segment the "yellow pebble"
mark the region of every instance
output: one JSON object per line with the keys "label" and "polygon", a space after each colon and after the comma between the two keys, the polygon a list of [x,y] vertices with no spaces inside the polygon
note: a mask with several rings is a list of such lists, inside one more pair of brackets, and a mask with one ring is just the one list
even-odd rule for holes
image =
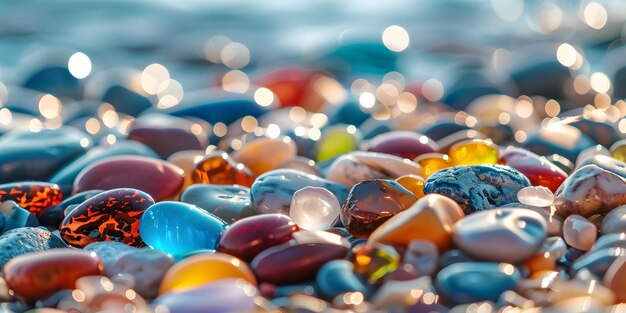
{"label": "yellow pebble", "polygon": [[491,164],[495,164],[498,162],[499,154],[498,149],[491,140],[475,139],[472,140],[464,141],[454,144],[450,149],[449,153],[451,161],[454,166],[463,165]]}
{"label": "yellow pebble", "polygon": [[159,294],[195,287],[204,284],[222,279],[233,278],[235,279],[240,278],[245,280],[256,286],[257,282],[253,273],[246,263],[235,257],[222,253],[215,253],[211,254],[201,254],[189,257],[176,264],[167,271],[160,285]]}
{"label": "yellow pebble", "polygon": [[409,174],[400,177],[396,179],[397,184],[398,183],[411,192],[418,199],[424,196],[423,188],[425,181],[422,177],[413,174]]}
{"label": "yellow pebble", "polygon": [[626,140],[620,140],[613,144],[610,149],[612,157],[620,161],[625,162],[626,162]]}
{"label": "yellow pebble", "polygon": [[437,153],[426,153],[428,154],[423,154],[414,159],[414,162],[418,163],[423,169],[424,178],[427,178],[435,172],[442,169],[447,168],[453,166],[449,159],[448,155]]}

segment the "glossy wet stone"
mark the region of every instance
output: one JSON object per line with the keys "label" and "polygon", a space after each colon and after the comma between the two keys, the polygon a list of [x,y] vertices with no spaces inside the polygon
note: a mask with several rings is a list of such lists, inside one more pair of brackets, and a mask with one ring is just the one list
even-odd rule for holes
{"label": "glossy wet stone", "polygon": [[292,197],[295,192],[305,187],[322,187],[327,189],[333,193],[341,203],[345,200],[348,194],[348,189],[342,185],[325,179],[296,170],[286,169],[279,169],[263,174],[256,179],[250,190],[253,206],[258,213],[288,213]]}
{"label": "glossy wet stone", "polygon": [[550,161],[531,152],[520,148],[509,147],[503,151],[498,162],[498,163],[507,165],[519,171],[527,177],[533,186],[545,186],[554,193],[568,176],[564,171]]}
{"label": "glossy wet stone", "polygon": [[518,208],[503,208],[474,213],[455,224],[453,232],[453,239],[455,244],[464,251],[473,256],[487,260],[512,263],[520,262],[534,254],[539,248],[547,236],[547,225],[543,217],[538,213],[531,210]]}
{"label": "glossy wet stone", "polygon": [[246,284],[236,279],[224,279],[193,288],[170,292],[160,296],[151,304],[155,307],[164,307],[171,313],[209,313],[232,312],[243,312],[254,311],[256,307],[254,300],[256,289],[250,284]]}
{"label": "glossy wet stone", "polygon": [[27,300],[34,300],[44,298],[59,290],[74,288],[76,279],[89,275],[98,275],[102,273],[103,269],[103,265],[100,259],[94,254],[86,252],[68,249],[57,249],[49,251],[30,253],[16,257],[3,266],[3,275],[7,282],[7,284],[18,296]]}
{"label": "glossy wet stone", "polygon": [[88,135],[72,127],[63,127],[56,129],[44,129],[39,132],[33,132],[21,130],[14,130],[0,137],[0,150],[4,152],[0,156],[0,182],[4,183],[30,180],[45,181],[56,171],[73,159],[85,153],[91,145]]}
{"label": "glossy wet stone", "polygon": [[141,216],[148,207],[154,204],[154,200],[146,193],[136,189],[126,188],[121,188],[103,192],[86,200],[70,212],[64,219],[60,227],[60,234],[64,241],[75,247],[83,247],[90,243],[101,241],[118,241],[128,245],[139,247],[145,245],[140,237],[138,229]]}
{"label": "glossy wet stone", "polygon": [[413,159],[423,154],[436,152],[439,148],[437,144],[431,139],[421,134],[407,131],[392,131],[377,136],[371,139],[368,144],[368,151],[385,153],[408,159]]}
{"label": "glossy wet stone", "polygon": [[65,217],[65,211],[71,207],[76,206],[88,199],[104,191],[105,190],[96,189],[90,190],[79,193],[65,199],[60,203],[47,209],[42,211],[38,217],[39,222],[44,226],[51,226],[57,228],[61,223]]}
{"label": "glossy wet stone", "polygon": [[361,135],[358,131],[350,131],[345,125],[338,125],[336,126],[332,126],[324,130],[319,141],[317,142],[316,151],[317,149],[316,160],[319,162],[323,162],[358,149]]}
{"label": "glossy wet stone", "polygon": [[[348,252],[348,246],[346,240],[337,235],[321,231],[317,232],[301,231],[294,233],[294,239],[284,243],[267,249],[256,256],[250,264],[258,279],[263,282],[267,282],[279,285],[295,283],[313,279],[323,265],[332,260],[344,258]],[[290,273],[290,275],[285,275],[285,273]]]}
{"label": "glossy wet stone", "polygon": [[292,199],[289,211],[289,215],[300,228],[308,230],[325,230],[333,226],[340,214],[341,207],[336,197],[329,190],[319,187],[305,187],[295,192]]}
{"label": "glossy wet stone", "polygon": [[141,190],[147,193],[157,201],[165,200],[175,196],[183,185],[183,170],[171,163],[158,159],[140,156],[116,156],[100,160],[83,169],[79,174],[74,182],[74,193],[80,192],[91,189],[96,189],[133,188]]}
{"label": "glossy wet stone", "polygon": [[[263,138],[257,139],[245,144],[245,145],[231,155],[232,159],[245,165],[251,170],[253,174],[257,176],[277,168],[284,161],[296,155],[297,149],[295,143],[288,137],[271,138],[265,137]],[[272,151],[272,153],[268,153],[268,151]]]}
{"label": "glossy wet stone", "polygon": [[427,178],[435,172],[439,170],[453,166],[449,157],[447,154],[433,153],[429,153],[427,154],[423,154],[413,160],[417,163],[422,167],[424,177]]}
{"label": "glossy wet stone", "polygon": [[516,195],[519,190],[530,185],[530,183],[526,177],[518,171],[507,166],[495,165],[474,165],[472,166],[459,166],[441,170],[435,173],[428,178],[425,183],[424,190],[425,194],[436,193],[441,194],[450,198],[457,202],[463,209],[466,214],[470,214],[474,212],[486,210],[511,203],[516,201]]}
{"label": "glossy wet stone", "polygon": [[422,170],[418,164],[402,158],[388,154],[373,152],[356,151],[339,157],[335,159],[328,169],[326,177],[330,180],[340,183],[350,188],[361,181],[371,179],[394,179],[409,174],[418,175],[422,175]]}
{"label": "glossy wet stone", "polygon": [[600,230],[602,234],[619,233],[626,233],[626,206],[622,206],[615,208],[610,211],[606,215],[601,224]]}
{"label": "glossy wet stone", "polygon": [[[0,237],[0,267],[4,266],[10,259],[23,254],[43,251],[60,248],[65,248],[68,246],[61,239],[45,229],[32,227],[21,227],[3,233]],[[15,244],[19,241],[19,245]]]}
{"label": "glossy wet stone", "polygon": [[128,139],[143,143],[153,149],[160,157],[164,159],[176,152],[186,150],[192,150],[196,149],[200,150],[205,149],[208,144],[208,134],[202,125],[183,118],[179,118],[164,114],[151,113],[153,114],[146,114],[133,121],[128,131]]}
{"label": "glossy wet stone", "polygon": [[220,239],[217,251],[229,254],[237,257],[246,262],[250,262],[259,253],[271,247],[288,241],[293,239],[292,234],[299,230],[297,225],[288,216],[281,214],[263,214],[244,218],[230,225],[225,231]]}
{"label": "glossy wet stone", "polygon": [[180,196],[180,201],[194,205],[220,218],[229,224],[247,216],[254,215],[251,204],[250,189],[242,186],[226,185],[198,184],[194,184],[185,189]]}
{"label": "glossy wet stone", "polygon": [[32,214],[28,211],[20,207],[13,201],[2,201],[0,205],[0,214],[2,217],[2,227],[0,227],[0,234],[13,229],[24,227],[35,227],[39,225],[37,218]]}
{"label": "glossy wet stone", "polygon": [[322,175],[322,170],[316,162],[311,159],[304,157],[300,156],[296,156],[285,160],[277,167],[280,169],[293,169],[297,170],[321,177]]}
{"label": "glossy wet stone", "polygon": [[192,177],[193,173],[195,169],[196,162],[202,159],[206,154],[204,150],[185,150],[174,153],[167,158],[166,161],[173,163],[184,171],[184,181],[183,186],[180,190],[185,190],[189,186],[193,184]]}
{"label": "glossy wet stone", "polygon": [[354,272],[365,280],[373,284],[397,269],[400,264],[401,257],[393,247],[378,243],[363,243],[357,245],[351,249],[348,259],[354,266]]}
{"label": "glossy wet stone", "polygon": [[316,112],[323,106],[326,101],[313,87],[318,79],[322,81],[328,79],[332,80],[332,78],[326,77],[326,73],[319,71],[296,67],[291,67],[287,68],[283,68],[264,74],[256,79],[256,84],[263,87],[270,89],[280,101],[281,106],[300,106],[310,111]]}
{"label": "glossy wet stone", "polygon": [[448,300],[457,303],[468,303],[488,300],[496,302],[504,291],[514,289],[521,278],[520,272],[512,265],[504,263],[479,263],[470,262],[466,263],[459,263],[453,264],[441,270],[436,277],[436,284],[439,291],[443,293]]}
{"label": "glossy wet stone", "polygon": [[406,189],[396,182],[389,180],[367,180],[354,185],[342,207],[340,215],[341,222],[352,235],[363,238],[367,237],[378,227],[395,215],[405,210],[415,203],[416,199],[411,192]]}
{"label": "glossy wet stone", "polygon": [[583,164],[582,163],[593,157],[597,155],[601,155],[611,157],[611,153],[608,149],[601,145],[595,145],[584,150],[577,156],[575,164],[576,168],[580,168]]}
{"label": "glossy wet stone", "polygon": [[246,187],[250,187],[254,181],[254,176],[251,171],[251,170],[241,163],[234,162],[227,153],[217,150],[206,155],[196,162],[192,177],[193,183],[230,185],[235,184],[241,185]]}
{"label": "glossy wet stone", "polygon": [[584,251],[590,250],[596,241],[597,231],[596,226],[583,217],[575,214],[567,217],[564,222],[563,227],[563,238],[567,244],[579,250]]}
{"label": "glossy wet stone", "polygon": [[218,253],[212,254],[201,254],[189,257],[177,263],[167,271],[161,282],[159,289],[159,294],[164,294],[173,291],[178,291],[194,287],[224,279],[241,279],[245,280],[249,283],[256,285],[256,279],[248,266],[241,260],[227,254]]}
{"label": "glossy wet stone", "polygon": [[594,165],[586,165],[575,171],[561,186],[556,193],[555,205],[558,213],[563,216],[568,216],[574,214],[581,215],[587,217],[595,214],[604,213],[610,210],[626,203],[626,182],[619,176]]}
{"label": "glossy wet stone", "polygon": [[73,76],[66,66],[65,66],[51,62],[47,64],[36,68],[28,73],[27,78],[23,81],[23,86],[29,89],[36,90],[44,93],[48,93],[60,97],[66,97],[74,99],[78,99],[81,97],[82,87],[79,79]]}
{"label": "glossy wet stone", "polygon": [[603,277],[610,266],[618,257],[626,255],[626,251],[622,248],[618,247],[611,247],[609,248],[603,248],[593,249],[582,256],[575,260],[571,266],[570,271],[573,274],[586,269],[598,277]]}
{"label": "glossy wet stone", "polygon": [[558,154],[563,156],[572,161],[574,161],[579,153],[585,149],[593,146],[595,142],[575,127],[565,124],[554,124],[549,127],[542,127],[536,132],[529,135],[527,140],[521,145],[525,148],[540,155]]}
{"label": "glossy wet stone", "polygon": [[70,296],[60,299],[56,307],[66,312],[71,312],[75,311],[84,312],[96,312],[109,311],[122,312],[130,308],[134,308],[138,312],[144,312],[148,309],[147,304],[143,297],[124,282],[117,279],[112,279],[102,276],[93,275],[82,277],[76,280],[76,289],[72,290]]}
{"label": "glossy wet stone", "polygon": [[117,111],[134,116],[138,115],[142,112],[152,107],[151,101],[146,97],[120,84],[112,84],[103,92],[100,98],[102,102],[111,104]]}
{"label": "glossy wet stone", "polygon": [[464,141],[456,143],[449,149],[448,154],[453,165],[457,166],[462,165],[493,164],[497,163],[499,154],[498,149],[491,140],[474,139],[472,140]]}
{"label": "glossy wet stone", "polygon": [[399,177],[395,181],[411,192],[418,199],[424,196],[423,188],[425,181],[425,179],[419,176],[410,174]]}
{"label": "glossy wet stone", "polygon": [[212,124],[221,122],[227,125],[246,115],[257,117],[270,111],[270,108],[259,106],[251,97],[231,94],[227,96],[223,94],[216,94],[213,92],[204,90],[185,94],[183,101],[179,104],[171,108],[159,111],[176,116],[183,117],[193,117],[201,119]]}
{"label": "glossy wet stone", "polygon": [[626,179],[626,163],[618,160],[610,156],[602,155],[594,155],[577,164],[577,168],[579,168],[590,164],[595,165],[603,169],[614,173]]}
{"label": "glossy wet stone", "polygon": [[526,187],[520,190],[517,194],[517,198],[520,203],[531,206],[542,207],[548,207],[552,205],[554,201],[555,197],[553,193],[547,188],[542,186],[536,187],[532,186],[530,187]]}
{"label": "glossy wet stone", "polygon": [[203,249],[215,249],[218,241],[227,226],[225,222],[213,215],[192,205],[180,202],[164,201],[151,206],[146,210],[141,218],[139,225],[139,233],[144,242],[150,247],[172,255]]}
{"label": "glossy wet stone", "polygon": [[72,189],[72,185],[75,179],[84,168],[99,160],[113,156],[126,155],[137,155],[156,158],[158,157],[154,151],[142,143],[126,140],[121,140],[112,145],[97,146],[91,149],[85,154],[67,164],[53,174],[47,181],[60,185],[65,195],[66,194],[70,194]]}
{"label": "glossy wet stone", "polygon": [[14,201],[21,207],[27,210],[36,216],[37,216],[43,211],[58,204],[62,201],[63,196],[58,185],[44,182],[20,182],[16,183],[0,184],[0,201],[5,201],[9,200]]}
{"label": "glossy wet stone", "polygon": [[369,293],[366,287],[353,273],[354,266],[351,262],[344,260],[334,260],[325,264],[319,271],[316,276],[316,282],[321,294],[327,299],[331,299],[340,294],[347,292],[360,292],[365,294]]}
{"label": "glossy wet stone", "polygon": [[450,248],[451,244],[452,230],[454,224],[464,216],[463,212],[460,206],[450,198],[436,194],[429,194],[420,199],[408,208],[392,217],[374,230],[369,237],[369,241],[397,245],[407,247],[411,241],[419,239],[430,241],[437,245],[440,251],[444,251]]}
{"label": "glossy wet stone", "polygon": [[[420,304],[429,307],[419,300],[424,298],[435,299],[435,294],[428,291],[432,286],[430,277],[422,277],[416,279],[401,281],[391,280],[384,283],[371,298],[370,302],[380,310],[396,310],[404,312],[430,312],[430,310],[419,307]],[[446,312],[443,310],[436,310],[439,308],[434,308],[436,312]],[[431,302],[430,304],[436,306],[436,303]]]}
{"label": "glossy wet stone", "polygon": [[421,240],[412,240],[407,247],[403,257],[403,263],[407,263],[413,265],[415,271],[418,276],[430,276],[434,274],[438,268],[439,254],[439,250],[435,244],[427,240]]}
{"label": "glossy wet stone", "polygon": [[625,162],[626,162],[626,140],[621,140],[612,144],[610,148],[611,154],[614,158],[620,161]]}
{"label": "glossy wet stone", "polygon": [[614,292],[617,302],[626,302],[626,287],[623,282],[626,281],[626,256],[620,256],[610,265],[603,279],[603,284]]}

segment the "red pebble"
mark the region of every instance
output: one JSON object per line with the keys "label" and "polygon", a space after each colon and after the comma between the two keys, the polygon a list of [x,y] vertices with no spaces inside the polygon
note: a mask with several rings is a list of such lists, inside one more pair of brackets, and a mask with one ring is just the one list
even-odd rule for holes
{"label": "red pebble", "polygon": [[543,186],[555,192],[568,176],[566,173],[557,166],[545,158],[526,150],[519,148],[509,147],[502,152],[498,163],[501,164],[507,165],[519,171],[527,177],[533,186]]}
{"label": "red pebble", "polygon": [[376,136],[370,141],[368,151],[385,153],[412,160],[417,157],[423,154],[437,152],[439,148],[435,141],[421,134],[408,131],[393,131]]}
{"label": "red pebble", "polygon": [[256,81],[257,86],[265,87],[271,90],[279,100],[282,107],[295,106],[301,106],[309,111],[318,111],[326,101],[320,94],[315,91],[315,84],[317,80],[326,76],[323,72],[299,68],[284,68],[267,74],[258,78]]}
{"label": "red pebble", "polygon": [[26,209],[36,216],[37,216],[43,211],[60,203],[63,197],[59,186],[55,184],[42,182],[25,182],[21,183],[12,183],[0,185],[0,202],[10,200],[14,201],[22,208]]}

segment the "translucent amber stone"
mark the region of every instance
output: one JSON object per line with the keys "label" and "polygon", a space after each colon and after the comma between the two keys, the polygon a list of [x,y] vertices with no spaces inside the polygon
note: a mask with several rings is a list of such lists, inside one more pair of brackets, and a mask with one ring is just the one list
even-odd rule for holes
{"label": "translucent amber stone", "polygon": [[250,187],[254,181],[254,176],[250,170],[243,163],[237,163],[230,158],[227,153],[218,150],[207,155],[197,163],[192,177],[193,183],[216,184],[229,185],[236,184],[248,187]]}
{"label": "translucent amber stone", "polygon": [[400,177],[396,179],[397,184],[398,183],[411,192],[415,197],[419,199],[425,195],[423,190],[425,179],[419,176],[410,174],[406,175]]}
{"label": "translucent amber stone", "polygon": [[498,161],[499,155],[497,147],[490,140],[474,139],[473,140],[465,141],[455,144],[449,149],[449,154],[451,161],[455,166],[460,165],[496,164]]}
{"label": "translucent amber stone", "polygon": [[396,250],[392,247],[387,245],[376,243],[371,243],[367,244],[363,243],[354,247],[351,251],[349,259],[353,264],[355,273],[365,278],[371,283],[375,283],[389,273],[390,273],[397,269],[400,263],[400,256]]}
{"label": "translucent amber stone", "polygon": [[413,160],[421,166],[423,170],[424,178],[428,178],[432,174],[437,171],[442,169],[447,168],[452,166],[452,164],[448,156],[448,155],[437,153],[429,153],[419,156]]}
{"label": "translucent amber stone", "polygon": [[610,147],[611,154],[614,158],[623,162],[626,162],[626,139],[618,141]]}

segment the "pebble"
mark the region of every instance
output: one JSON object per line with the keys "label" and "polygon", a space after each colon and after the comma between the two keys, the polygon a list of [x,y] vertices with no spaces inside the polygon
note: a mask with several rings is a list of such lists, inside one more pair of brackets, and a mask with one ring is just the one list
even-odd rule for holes
{"label": "pebble", "polygon": [[520,262],[533,255],[541,246],[547,235],[547,223],[541,215],[531,210],[519,208],[503,208],[478,212],[461,220],[454,225],[453,234],[454,243],[465,252],[479,258],[491,261],[514,263]]}
{"label": "pebble", "polygon": [[[417,307],[417,311],[412,310],[412,306],[416,305],[416,298],[429,294],[426,298],[435,297],[434,293],[426,291],[431,288],[431,277],[425,276],[420,278],[404,281],[387,281],[381,286],[371,298],[372,304],[377,308],[382,310],[397,309],[400,311],[415,312],[432,312],[428,310],[421,310]],[[436,310],[435,312],[445,312]]]}
{"label": "pebble", "polygon": [[439,148],[436,142],[424,135],[415,132],[403,131],[390,131],[372,138],[368,143],[367,151],[385,153],[412,160],[421,155],[429,153],[433,153],[439,150]]}
{"label": "pebble", "polygon": [[189,204],[179,202],[167,201],[163,201],[149,207],[143,214],[139,222],[138,230],[142,240],[150,247],[164,252],[171,255],[176,255],[202,249],[210,249],[215,250],[219,239],[226,228],[227,224],[216,216]]}
{"label": "pebble", "polygon": [[568,176],[562,169],[545,158],[521,148],[507,147],[502,153],[498,162],[498,163],[507,165],[517,170],[526,176],[533,186],[542,186],[547,188],[554,193]]}
{"label": "pebble", "polygon": [[120,188],[103,192],[86,200],[70,212],[64,219],[60,227],[60,234],[64,241],[75,247],[83,247],[91,243],[99,241],[118,241],[128,245],[140,247],[144,245],[138,230],[140,218],[147,208],[154,204],[154,200],[146,193],[136,189],[126,188]]}
{"label": "pebble", "polygon": [[295,192],[292,199],[289,211],[289,215],[296,224],[301,228],[307,230],[325,230],[333,226],[339,217],[341,207],[335,195],[326,189],[321,187],[305,187]]}
{"label": "pebble", "polygon": [[403,175],[411,174],[421,176],[422,170],[419,164],[413,162],[396,156],[382,153],[372,152],[357,151],[341,156],[334,160],[328,169],[326,177],[332,181],[340,183],[349,188],[364,180],[375,179],[395,179]]}
{"label": "pebble", "polygon": [[436,276],[436,284],[439,291],[450,301],[458,304],[485,301],[497,301],[500,296],[504,291],[514,289],[521,278],[520,272],[513,265],[504,263],[493,263],[485,262],[481,263],[471,262],[452,264],[442,269]]}
{"label": "pebble", "polygon": [[312,175],[300,171],[289,169],[281,169],[271,171],[262,175],[257,178],[251,188],[250,192],[254,209],[259,213],[288,213],[292,197],[295,192],[305,187],[321,187],[329,190],[335,195],[340,203],[344,202],[348,194],[348,189],[343,185]]}
{"label": "pebble", "polygon": [[13,201],[2,201],[0,204],[0,216],[2,216],[2,227],[0,227],[0,233],[19,228],[24,227],[35,227],[40,225],[36,217],[28,211],[24,209],[19,206]]}
{"label": "pebble", "polygon": [[588,158],[581,162],[577,167],[578,168],[591,164],[595,165],[603,169],[614,173],[625,179],[626,179],[626,163],[618,160],[610,156],[602,155],[595,155]]}
{"label": "pebble", "polygon": [[395,215],[409,208],[416,200],[412,193],[394,181],[388,180],[367,180],[359,183],[352,187],[348,196],[341,209],[340,218],[342,223],[350,233],[354,236],[363,238],[367,237],[381,225]]}
{"label": "pebble", "polygon": [[193,184],[192,176],[196,166],[196,163],[203,158],[206,154],[204,150],[184,150],[173,153],[165,160],[174,164],[183,170],[184,174],[184,181],[183,186],[181,190],[186,190],[189,186]]}
{"label": "pebble", "polygon": [[94,254],[87,252],[68,249],[55,249],[55,250],[36,252],[26,254],[15,257],[5,264],[2,270],[2,274],[6,281],[8,286],[17,296],[30,301],[45,298],[62,289],[71,289],[75,287],[76,280],[81,277],[91,275],[98,275],[102,273],[104,267],[100,259]]}
{"label": "pebble", "polygon": [[253,297],[256,295],[256,288],[252,285],[238,279],[223,279],[221,280],[209,283],[194,288],[177,291],[173,291],[160,296],[152,304],[153,308],[166,310],[171,313],[210,313],[233,312],[253,312],[257,307]]}
{"label": "pebble", "polygon": [[558,154],[563,156],[573,162],[581,151],[587,148],[594,146],[594,141],[575,127],[562,123],[554,124],[549,127],[542,127],[535,132],[528,135],[527,139],[521,146],[537,154],[542,155]]}
{"label": "pebble", "polygon": [[256,255],[269,248],[293,239],[293,233],[299,230],[298,225],[287,216],[282,214],[263,214],[255,216],[247,217],[237,221],[230,225],[224,232],[219,241],[217,251],[235,256],[246,262],[252,261]]}
{"label": "pebble", "polygon": [[[245,144],[238,150],[231,155],[232,159],[236,162],[242,163],[250,169],[255,176],[260,175],[275,169],[284,161],[292,157],[296,156],[297,150],[295,143],[290,137],[281,137],[279,138],[263,138],[257,139]],[[273,153],[266,153],[271,150]]]}
{"label": "pebble", "polygon": [[420,156],[414,159],[414,162],[418,163],[421,167],[423,171],[423,177],[427,178],[434,173],[442,169],[452,167],[452,162],[447,154],[435,153],[427,153]]}
{"label": "pebble", "polygon": [[38,217],[39,222],[44,226],[53,227],[58,227],[66,216],[65,213],[66,209],[73,208],[88,199],[104,191],[99,189],[94,189],[75,194],[70,197],[65,199],[60,203],[54,206],[48,208],[42,211]]}
{"label": "pebble", "polygon": [[[40,252],[53,249],[66,248],[67,244],[61,239],[45,229],[32,227],[21,227],[3,233],[0,237],[0,267],[3,267],[7,262],[15,257],[32,252]],[[15,243],[20,243],[19,245]]]}
{"label": "pebble", "polygon": [[193,171],[192,178],[193,183],[200,184],[206,184],[229,185],[236,184],[247,187],[250,187],[254,181],[254,176],[251,170],[247,168],[244,164],[233,161],[227,153],[218,150],[210,153],[204,156],[199,160],[195,162],[195,166]]}
{"label": "pebble", "polygon": [[369,242],[379,242],[407,247],[414,240],[425,240],[434,243],[440,251],[445,251],[451,247],[452,228],[456,222],[462,219],[464,215],[460,206],[455,202],[449,198],[436,194],[429,194],[420,199],[414,204],[405,210],[392,217],[374,230],[369,237]]}
{"label": "pebble", "polygon": [[300,156],[296,156],[287,159],[277,166],[278,169],[292,169],[297,170],[313,175],[322,177],[322,170],[320,166],[314,161],[308,158]]}
{"label": "pebble", "polygon": [[44,182],[20,182],[16,183],[0,184],[0,201],[6,201],[10,200],[16,202],[16,204],[37,216],[47,209],[60,203],[63,199],[63,195],[58,185]]}
{"label": "pebble", "polygon": [[426,240],[417,239],[410,241],[402,259],[403,262],[413,265],[417,275],[420,277],[425,276],[431,276],[435,274],[438,268],[439,257],[440,253],[436,245],[430,241]]}
{"label": "pebble", "polygon": [[397,178],[395,181],[411,192],[417,199],[421,198],[425,195],[423,190],[425,179],[419,176],[411,174],[409,174]]}
{"label": "pebble", "polygon": [[611,156],[618,160],[622,162],[626,162],[626,140],[623,139],[616,142],[611,145],[610,150]]}
{"label": "pebble", "polygon": [[309,111],[316,112],[323,106],[326,101],[324,97],[313,88],[318,80],[323,81],[334,80],[321,71],[297,67],[287,67],[268,72],[260,76],[256,80],[256,85],[268,88],[274,93],[283,107],[296,106],[302,107]]}
{"label": "pebble", "polygon": [[361,243],[353,246],[347,258],[354,266],[354,271],[357,275],[371,284],[374,284],[395,271],[400,265],[401,255],[391,246],[378,243]]}
{"label": "pebble", "polygon": [[73,190],[76,193],[92,189],[102,189],[106,190],[118,188],[132,188],[141,190],[147,193],[157,201],[161,201],[169,199],[177,195],[184,182],[184,174],[183,170],[171,163],[158,159],[141,156],[117,156],[98,160],[82,170],[76,178]]}
{"label": "pebble", "polygon": [[620,206],[615,208],[608,212],[602,221],[600,228],[601,234],[622,233],[626,233],[626,206]]}
{"label": "pebble", "polygon": [[515,202],[517,193],[521,189],[530,185],[528,179],[522,174],[516,170],[507,166],[497,165],[474,165],[472,166],[459,166],[441,170],[435,173],[428,178],[425,183],[424,190],[425,194],[436,193],[449,197],[458,203],[463,209],[466,214],[470,214],[479,211],[487,210]]}
{"label": "pebble", "polygon": [[623,282],[626,281],[626,256],[620,256],[610,265],[605,274],[603,278],[603,284],[611,290],[615,295],[617,302],[621,303],[626,302],[626,287]]}
{"label": "pebble", "polygon": [[194,184],[185,189],[180,196],[180,201],[186,203],[194,205],[220,218],[229,224],[247,216],[254,215],[251,203],[250,189],[246,187],[233,185]]}
{"label": "pebble", "polygon": [[159,288],[159,294],[162,295],[169,292],[178,291],[201,286],[205,284],[215,282],[224,279],[242,279],[253,285],[257,284],[256,278],[248,266],[241,260],[230,255],[217,252],[213,254],[200,254],[189,257],[177,263],[168,270],[161,281]]}
{"label": "pebble", "polygon": [[518,201],[523,204],[531,206],[542,207],[548,207],[552,205],[554,201],[555,197],[551,190],[545,187],[541,186],[537,187],[532,186],[530,187],[526,187],[518,191],[517,196]]}
{"label": "pebble", "polygon": [[323,131],[320,139],[317,143],[316,149],[317,151],[316,158],[317,162],[322,162],[330,160],[336,157],[358,149],[361,135],[356,129],[352,131],[347,127],[343,125],[337,125],[329,127]]}
{"label": "pebble", "polygon": [[463,165],[496,164],[498,161],[499,152],[497,146],[495,146],[491,140],[474,139],[472,140],[462,141],[454,144],[448,151],[451,163],[455,166]]}
{"label": "pebble", "polygon": [[364,294],[368,293],[367,287],[356,277],[353,271],[354,265],[350,262],[346,260],[334,260],[326,263],[319,271],[316,276],[316,282],[320,292],[325,298],[330,299],[347,292],[360,292]]}
{"label": "pebble", "polygon": [[257,117],[270,111],[269,108],[259,106],[254,100],[247,96],[242,96],[234,95],[230,96],[218,95],[210,91],[201,91],[186,93],[183,100],[177,105],[171,108],[159,111],[175,116],[182,117],[191,117],[198,118],[212,124],[223,123],[227,125],[246,115]]}
{"label": "pebble", "polygon": [[596,226],[583,217],[575,214],[567,217],[564,222],[563,227],[563,238],[567,244],[581,251],[587,251],[591,249],[596,240],[597,234],[597,230]]}

